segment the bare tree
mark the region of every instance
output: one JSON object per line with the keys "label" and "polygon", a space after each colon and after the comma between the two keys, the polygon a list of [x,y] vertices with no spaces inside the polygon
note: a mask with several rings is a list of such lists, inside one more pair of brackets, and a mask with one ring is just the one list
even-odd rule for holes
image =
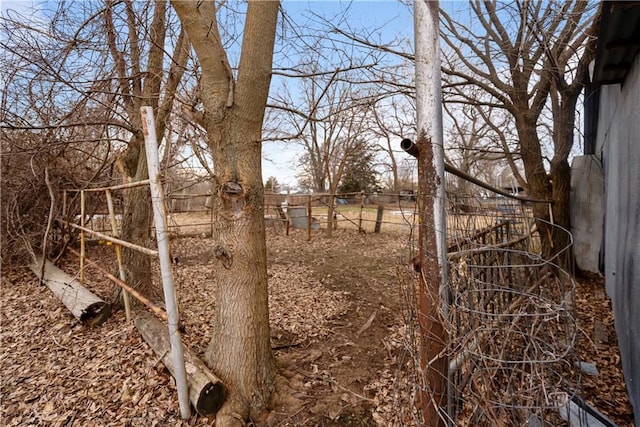
{"label": "bare tree", "polygon": [[[504,163],[506,158],[509,164],[513,164],[513,169],[518,170],[516,165],[517,157],[512,152],[513,148],[509,141],[509,117],[494,109],[478,105],[462,104],[464,105],[444,104],[444,108],[451,121],[450,129],[445,129],[445,157],[447,162],[466,174],[480,179],[493,185],[497,174],[495,173],[497,166]],[[461,177],[456,177],[456,192],[464,196],[471,195],[470,183]],[[520,181],[524,182],[521,176]]]}
{"label": "bare tree", "polygon": [[[565,228],[569,227],[568,182],[568,154],[571,150],[575,128],[575,102],[587,77],[586,68],[593,54],[595,29],[595,4],[574,0],[558,2],[505,2],[476,0],[469,3],[448,3],[448,9],[460,9],[459,14],[449,13],[443,8],[441,15],[441,30],[445,99],[449,102],[477,104],[506,110],[512,117],[519,140],[519,148],[512,153],[522,159],[529,196],[537,199],[552,200],[553,220]],[[381,43],[348,29],[333,29],[355,43],[402,58],[413,60],[413,55],[397,43]],[[548,228],[545,222],[538,222],[545,255],[549,256],[566,246]],[[381,76],[386,85],[398,85],[398,90],[413,91],[409,79],[397,80]],[[542,121],[544,110],[550,108],[549,96],[556,97],[553,124],[547,125]],[[549,133],[554,139],[552,161],[545,164],[545,138]],[[539,218],[551,220],[546,204],[535,204],[534,213]],[[555,121],[556,113],[564,118]]]}
{"label": "bare tree", "polygon": [[397,192],[412,182],[405,182],[400,163],[402,158],[396,154],[400,151],[398,142],[408,135],[415,134],[415,121],[414,116],[415,106],[411,97],[401,95],[382,99],[373,106],[371,113],[373,122],[370,130],[371,138],[377,141],[377,151],[381,154],[380,161],[389,179],[388,189]]}
{"label": "bare tree", "polygon": [[[9,35],[3,45],[24,67],[15,72],[9,88],[10,98],[7,103],[6,127],[40,133],[46,131],[52,138],[67,142],[60,145],[70,147],[69,141],[82,142],[83,150],[109,153],[104,159],[105,166],[114,164],[113,150],[121,151],[115,163],[126,180],[138,180],[147,178],[146,160],[144,154],[140,112],[141,105],[150,105],[155,109],[158,135],[164,135],[167,122],[173,109],[173,103],[189,58],[188,41],[184,33],[178,33],[170,19],[166,1],[149,3],[116,2],[109,0],[103,3],[87,2],[56,4],[57,9],[49,11],[50,21],[45,23],[39,18],[3,19]],[[149,190],[143,188],[127,193],[122,237],[143,245],[150,245]],[[152,287],[149,257],[132,251],[125,251],[127,281],[144,293],[156,298],[161,294]],[[104,185],[110,182],[96,183],[97,175],[74,186],[83,188],[93,185]],[[24,91],[31,94],[25,104]]]}
{"label": "bare tree", "polygon": [[[148,178],[148,173],[140,111],[140,107],[146,105],[153,107],[156,117],[156,135],[164,135],[175,97],[175,93],[184,73],[188,55],[188,40],[183,30],[175,42],[174,55],[165,81],[164,75],[167,29],[168,2],[164,0],[146,4],[120,3],[108,0],[102,14],[106,36],[106,42],[117,80],[118,102],[129,124],[130,135],[126,149],[119,157],[117,165],[127,181],[140,181]],[[141,187],[127,191],[123,224],[123,239],[146,246],[150,244],[150,195],[147,188]],[[134,250],[123,250],[127,281],[152,297],[160,299],[160,292],[153,287],[149,257]],[[146,33],[141,31],[139,22],[150,22]]]}
{"label": "bare tree", "polygon": [[322,193],[327,192],[328,220],[327,235],[332,236],[335,194],[353,155],[362,152],[361,148],[368,143],[367,139],[369,122],[368,115],[372,99],[371,94],[362,87],[358,87],[349,80],[349,72],[354,70],[338,70],[331,73],[309,72],[306,78],[300,82],[302,98],[289,96],[280,98],[280,108],[289,112],[290,124],[295,130],[295,134],[304,148],[304,154],[301,163],[302,172],[298,182],[305,184],[314,191]]}
{"label": "bare tree", "polygon": [[275,386],[275,364],[270,344],[267,287],[266,246],[263,211],[264,195],[261,173],[261,159],[262,127],[270,84],[279,2],[248,2],[237,74],[233,71],[228,54],[224,47],[213,1],[171,1],[200,61],[201,75],[198,96],[202,104],[201,123],[206,131],[215,167],[212,179],[213,209],[215,217],[213,251],[219,263],[213,271],[217,284],[213,318],[215,335],[211,338],[205,356],[207,363],[229,388],[229,396],[217,416],[216,425],[227,426],[242,425],[250,418],[256,419],[267,406]]}
{"label": "bare tree", "polygon": [[[559,225],[569,229],[569,170],[567,158],[572,147],[575,124],[575,100],[585,82],[586,68],[593,54],[593,46],[587,43],[595,31],[593,7],[587,2],[569,0],[564,2],[533,3],[522,1],[508,3],[474,1],[470,5],[470,15],[473,26],[465,23],[470,21],[442,13],[442,38],[447,48],[443,67],[448,87],[473,86],[484,92],[483,100],[479,100],[472,92],[456,91],[457,102],[490,105],[507,110],[513,117],[519,140],[519,154],[523,161],[529,194],[534,198],[552,200],[553,219]],[[539,129],[540,120],[550,94],[558,88],[557,95],[564,94],[563,113],[555,109],[553,134],[560,138],[554,145],[554,158],[550,165],[551,173],[547,175]],[[548,258],[567,245],[559,240],[559,236],[552,235],[545,222],[538,222],[544,252]],[[550,220],[549,209],[543,204],[535,204],[534,211],[535,217]],[[560,123],[555,121],[556,114],[563,116]]]}
{"label": "bare tree", "polygon": [[[269,127],[278,131],[272,132],[272,139],[303,145],[303,151],[299,181],[303,188],[321,192],[329,191],[330,186],[322,151],[331,147],[315,145],[310,140],[320,127],[342,125],[313,124],[329,120],[348,109],[366,109],[367,113],[360,127],[361,139],[366,142],[366,148],[376,151],[376,169],[381,165],[393,176],[397,176],[395,158],[387,159],[386,154],[393,153],[393,133],[399,129],[375,130],[376,126],[386,120],[386,111],[391,103],[399,103],[403,94],[411,93],[411,85],[403,85],[403,78],[411,74],[412,65],[403,57],[399,61],[395,55],[366,47],[346,36],[352,31],[364,40],[379,40],[387,22],[379,26],[352,28],[347,18],[358,12],[350,4],[344,3],[337,12],[325,13],[321,10],[309,10],[295,21],[284,12],[286,30],[294,36],[296,41],[277,53],[278,67],[273,71],[281,85],[274,91],[269,103],[271,118]],[[350,98],[344,97],[338,101],[335,95],[336,90],[346,90],[352,94]],[[399,38],[395,43],[400,44],[405,42]],[[339,162],[333,154],[335,165]]]}
{"label": "bare tree", "polygon": [[[0,66],[3,70],[2,91],[2,103],[0,107],[0,125],[2,129],[2,160],[3,254],[7,249],[10,254],[2,259],[25,261],[24,256],[37,247],[43,250],[41,242],[46,242],[46,210],[50,209],[56,218],[61,212],[61,187],[85,187],[91,182],[108,180],[109,164],[113,161],[118,134],[114,129],[122,129],[123,124],[119,117],[104,106],[110,101],[110,95],[105,93],[97,94],[92,91],[106,86],[101,74],[104,68],[94,68],[78,60],[78,52],[72,48],[74,44],[83,49],[94,47],[81,31],[75,33],[62,31],[54,25],[48,26],[35,11],[26,9],[20,13],[11,10],[5,11],[0,19],[1,44],[3,51]],[[51,247],[46,256],[58,256],[57,248]],[[85,30],[92,31],[92,22],[87,22]],[[96,56],[97,63],[103,64],[104,57]],[[56,17],[56,10],[50,12]]]}

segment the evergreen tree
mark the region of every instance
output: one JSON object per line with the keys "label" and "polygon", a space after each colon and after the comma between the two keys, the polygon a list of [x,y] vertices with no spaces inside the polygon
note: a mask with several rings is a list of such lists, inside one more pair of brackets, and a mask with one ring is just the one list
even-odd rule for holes
{"label": "evergreen tree", "polygon": [[343,176],[337,191],[343,193],[348,193],[364,191],[365,192],[371,192],[378,191],[377,175],[374,166],[374,153],[363,143],[357,145],[347,159]]}
{"label": "evergreen tree", "polygon": [[280,186],[275,176],[270,176],[267,180],[265,184],[265,191],[270,192],[276,193],[280,191]]}

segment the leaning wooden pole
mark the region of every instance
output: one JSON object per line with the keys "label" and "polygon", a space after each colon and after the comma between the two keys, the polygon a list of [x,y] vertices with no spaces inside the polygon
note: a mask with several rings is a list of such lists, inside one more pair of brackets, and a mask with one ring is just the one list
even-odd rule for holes
{"label": "leaning wooden pole", "polygon": [[[117,237],[119,233],[118,232],[117,222],[115,212],[111,191],[107,188],[105,192],[109,214],[110,222],[113,236]],[[119,272],[119,277],[122,282],[126,282],[126,274],[120,245],[116,244],[114,246]],[[127,323],[131,321],[131,307],[128,292],[122,289]]]}
{"label": "leaning wooden pole", "polygon": [[179,317],[169,250],[169,246],[164,203],[164,196],[160,179],[159,157],[154,116],[152,107],[144,106],[141,109],[142,123],[149,174],[151,196],[161,272],[165,302],[168,318],[169,337],[174,365],[174,375],[176,382],[181,417],[187,420],[190,416],[190,408],[182,342],[180,337],[179,326]]}
{"label": "leaning wooden pole", "polygon": [[80,281],[61,270],[48,260],[43,263],[43,258],[39,257],[28,265],[34,273],[69,310],[73,315],[77,319],[86,326],[97,326],[106,321],[112,311],[110,305],[84,287]]}
{"label": "leaning wooden pole", "polygon": [[86,249],[85,222],[85,193],[83,189],[80,193],[81,212],[80,215],[81,228],[80,237],[80,267],[79,274],[80,282],[84,284],[84,275],[85,253]]}
{"label": "leaning wooden pole", "polygon": [[421,338],[420,358],[422,381],[419,402],[425,426],[438,427],[447,425],[448,385],[447,335],[443,325],[443,316],[446,311],[447,303],[444,297],[447,293],[446,266],[446,240],[443,137],[439,37],[439,2],[430,0],[417,0],[414,5],[415,51],[415,76],[416,88],[418,169],[419,188],[418,203],[420,223],[419,232],[419,283],[418,312]]}

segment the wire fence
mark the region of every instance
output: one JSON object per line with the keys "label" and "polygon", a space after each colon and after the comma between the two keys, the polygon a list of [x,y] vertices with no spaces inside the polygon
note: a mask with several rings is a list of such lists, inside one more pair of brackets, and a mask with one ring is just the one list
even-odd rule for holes
{"label": "wire fence", "polygon": [[577,328],[574,310],[574,283],[570,274],[562,270],[551,261],[541,259],[533,250],[540,246],[531,224],[523,218],[500,218],[495,226],[489,227],[480,239],[459,241],[456,245],[466,247],[450,255],[449,283],[452,297],[448,318],[449,345],[451,357],[450,372],[457,420],[466,425],[562,425],[560,409],[561,395],[572,395],[579,387],[579,373],[573,349],[577,338]]}
{"label": "wire fence", "polygon": [[[326,229],[329,225],[328,210],[328,202],[331,198],[335,201],[334,206],[333,228],[356,229],[363,233],[386,232],[406,232],[408,228],[415,220],[415,195],[404,193],[340,193],[332,195],[325,193],[285,195],[281,194],[266,194],[264,208],[266,225],[284,232],[288,228],[309,229],[315,231]],[[185,194],[167,195],[168,215],[168,229],[173,236],[211,235],[215,219],[211,204],[209,192],[199,194]],[[94,193],[88,203],[86,223],[92,230],[108,234],[112,231],[106,202],[99,193]],[[119,230],[122,223],[122,214],[117,214],[116,219]],[[151,236],[154,230],[149,230]]]}
{"label": "wire fence", "polygon": [[[540,258],[541,246],[538,229],[541,220],[533,218],[531,204],[501,196],[490,197],[448,193],[447,198],[447,237],[448,275],[447,288],[441,292],[448,303],[441,306],[441,316],[445,326],[446,354],[449,361],[447,412],[440,415],[448,425],[499,426],[536,426],[587,425],[585,420],[568,411],[568,402],[577,399],[581,374],[574,349],[578,336],[574,299],[575,283],[570,272],[564,271],[555,263],[570,251],[570,245],[557,252],[553,259]],[[419,387],[424,384],[418,351],[420,341],[415,298],[417,293],[418,273],[400,270],[398,274],[405,301],[405,363],[398,366],[397,385],[403,392],[397,393],[398,411],[392,425],[424,425],[418,412],[407,410],[406,400],[413,400],[420,395]],[[546,224],[564,233],[569,232],[551,224]],[[416,246],[410,238],[410,251]]]}
{"label": "wire fence", "polygon": [[[447,305],[442,307],[449,364],[448,411],[441,416],[455,425],[494,426],[528,425],[549,426],[567,425],[566,403],[574,398],[580,385],[579,361],[574,353],[577,333],[572,275],[558,267],[555,259],[542,259],[538,226],[541,220],[533,218],[532,204],[500,195],[487,195],[478,191],[475,195],[447,193],[446,224],[448,271]],[[321,231],[329,226],[328,203],[334,199],[334,227],[355,229],[363,233],[383,232],[394,233],[407,244],[409,254],[416,246],[418,219],[415,194],[405,193],[365,194],[367,193],[294,195],[268,194],[265,198],[265,222],[284,234],[290,227],[305,228],[311,232]],[[405,302],[404,353],[396,377],[397,413],[392,425],[422,425],[413,400],[424,382],[420,377],[419,340],[415,308],[417,273],[399,269],[398,276]],[[208,193],[189,196],[181,195],[172,203],[168,219],[170,233],[176,235],[211,235],[213,219]],[[100,210],[97,206],[89,223],[100,228]],[[561,257],[569,251],[569,246],[557,252],[556,257]],[[571,425],[583,425],[574,418]]]}

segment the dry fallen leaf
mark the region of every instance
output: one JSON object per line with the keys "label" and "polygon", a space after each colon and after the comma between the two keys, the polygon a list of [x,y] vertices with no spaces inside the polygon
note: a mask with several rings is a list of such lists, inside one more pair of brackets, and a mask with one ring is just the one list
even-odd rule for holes
{"label": "dry fallen leaf", "polygon": [[[275,353],[278,362],[292,373],[288,385],[303,404],[295,410],[275,414],[279,426],[314,425],[344,425],[350,416],[366,425],[391,426],[417,426],[414,403],[413,358],[406,352],[412,339],[412,328],[404,323],[405,297],[399,284],[399,271],[409,258],[406,236],[363,235],[338,229],[332,240],[315,233],[309,243],[304,232],[293,230],[290,236],[269,233],[269,299],[272,331],[287,339]],[[117,312],[104,324],[96,329],[83,328],[47,290],[38,284],[30,272],[2,270],[0,300],[2,332],[0,424],[10,426],[35,425],[46,423],[75,426],[96,425],[160,426],[171,425],[211,426],[214,420],[195,416],[185,423],[180,420],[174,381],[132,325],[126,323],[123,312]],[[599,376],[583,376],[583,397],[622,427],[634,425],[621,371],[609,299],[602,295],[602,281],[580,279],[578,285],[576,302],[581,330],[592,339],[596,323],[605,330],[610,341],[605,347],[581,338],[577,350],[583,359],[597,364]],[[212,239],[187,238],[172,241],[172,251],[182,260],[174,267],[181,315],[186,330],[183,339],[197,353],[203,352],[212,333],[210,314],[215,301],[214,259],[211,255]],[[88,269],[88,281],[93,292],[106,299],[111,295],[113,284]],[[113,251],[98,246],[90,256],[106,265],[115,265]],[[64,259],[62,267],[72,274],[77,272],[77,258]],[[326,409],[319,415],[311,412],[316,402]],[[341,405],[331,406],[339,398]]]}

